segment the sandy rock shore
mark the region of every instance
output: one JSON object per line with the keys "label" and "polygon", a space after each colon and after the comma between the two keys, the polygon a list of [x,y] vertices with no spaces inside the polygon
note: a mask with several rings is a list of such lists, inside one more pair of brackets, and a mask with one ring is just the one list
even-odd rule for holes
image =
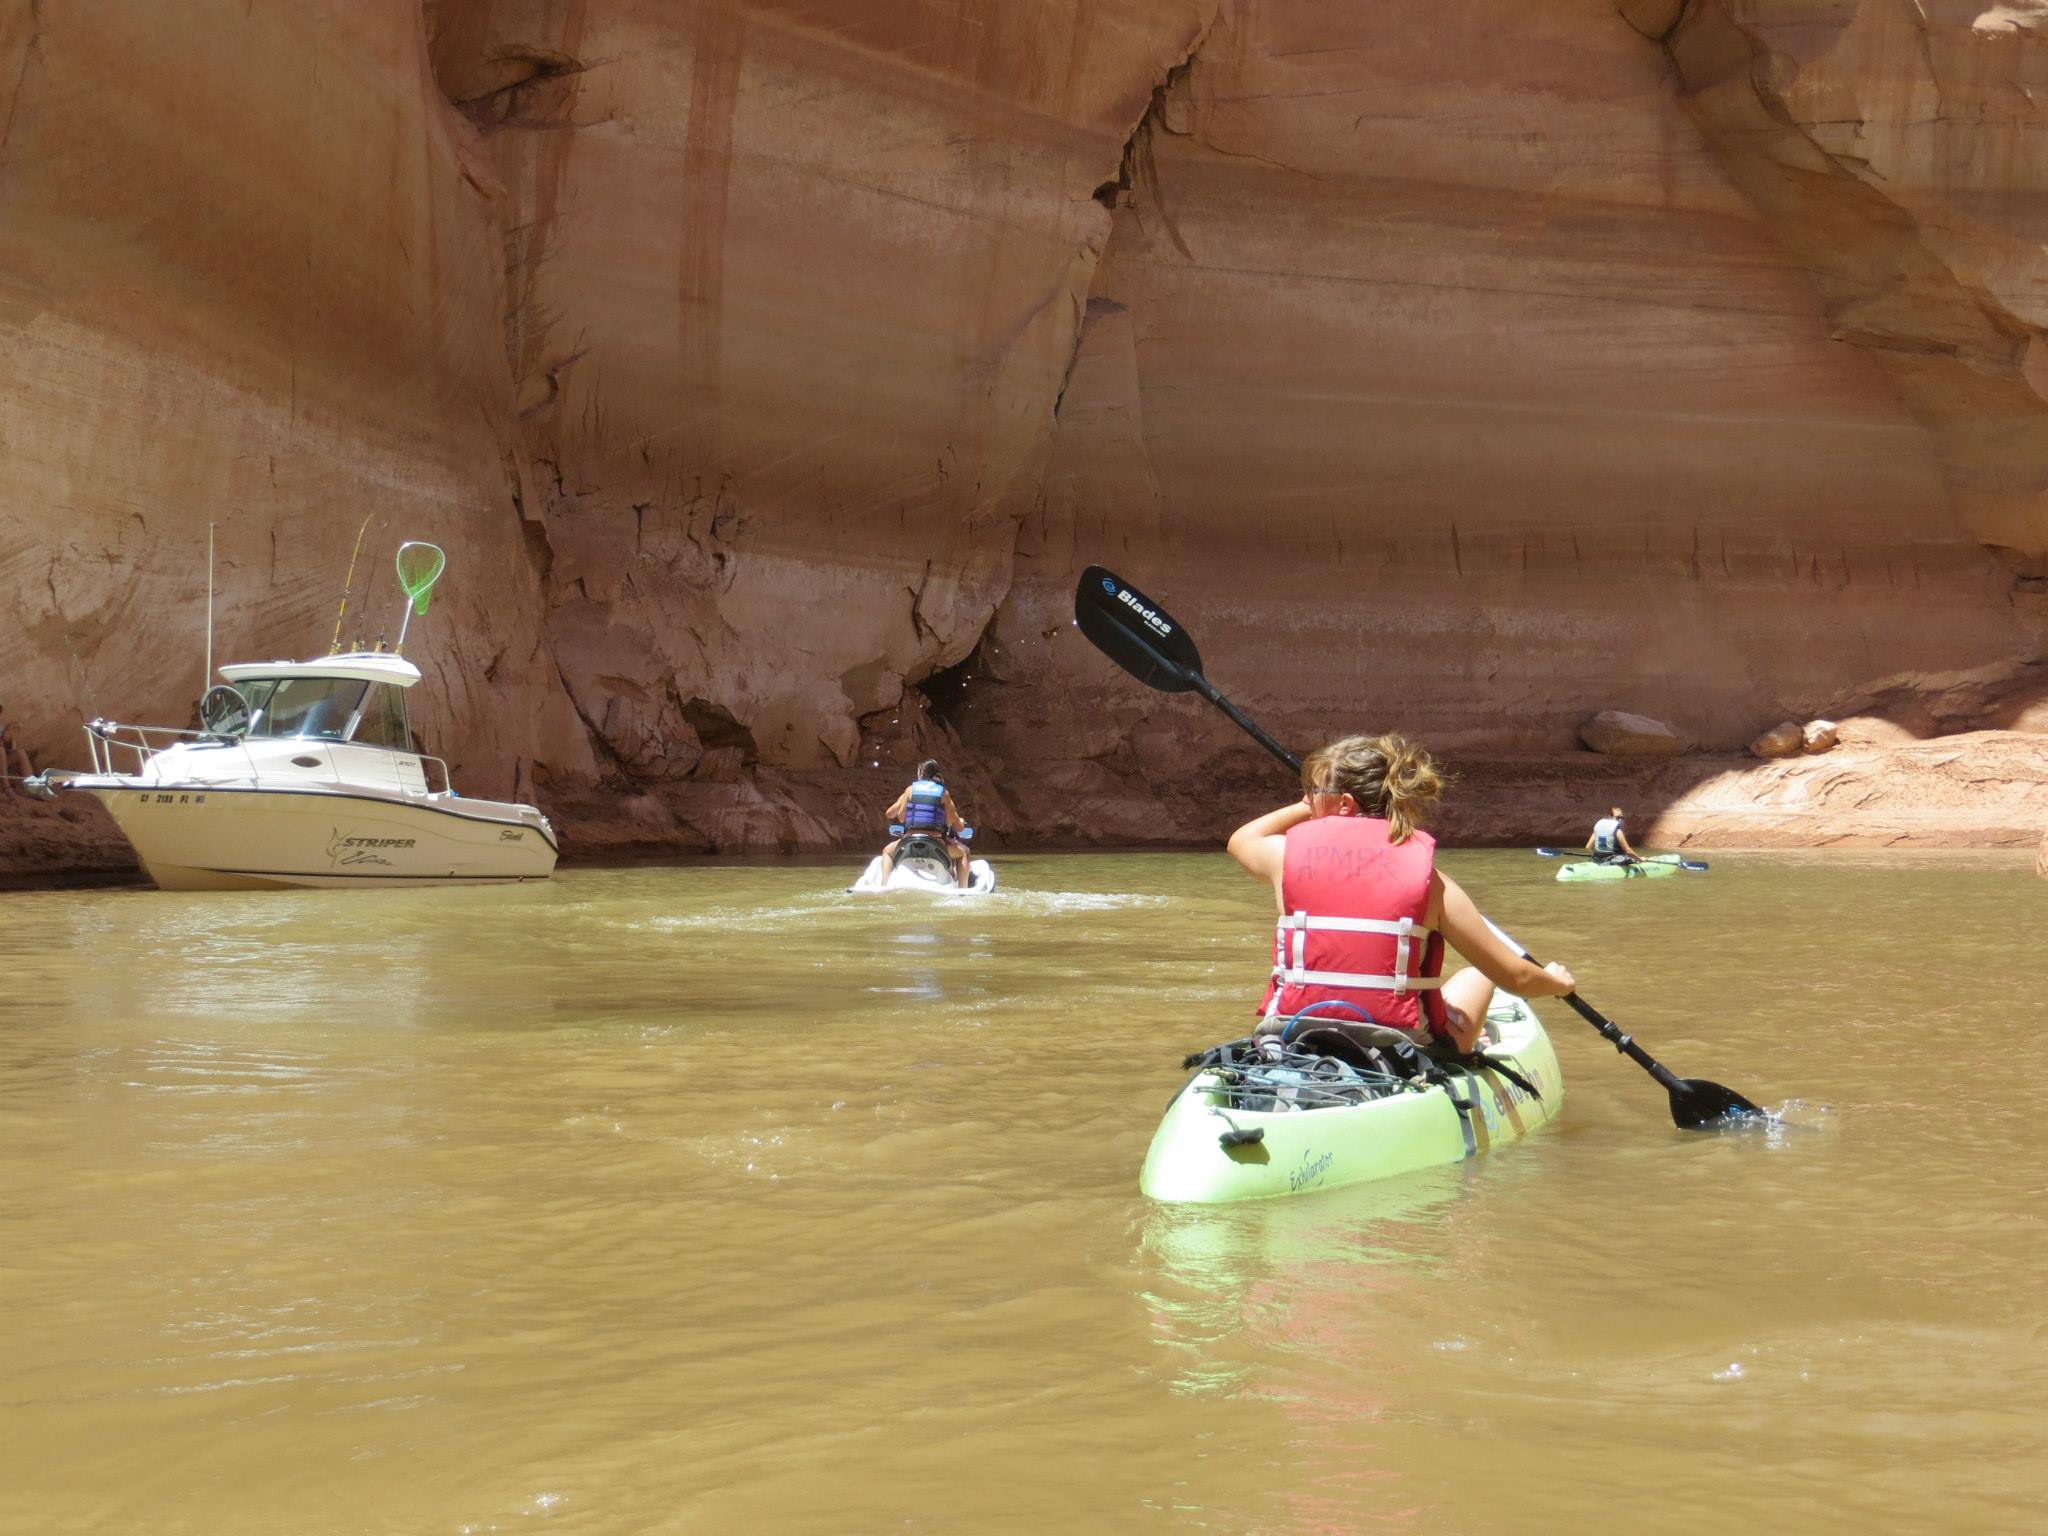
{"label": "sandy rock shore", "polygon": [[[1609,803],[1627,807],[1633,839],[1645,847],[2043,848],[2048,861],[2048,737],[2018,732],[1975,732],[1904,744],[1844,747],[1826,755],[1759,762],[1746,756],[1606,757],[1587,752],[1495,757],[1448,754],[1454,782],[1435,827],[1446,846],[1527,846],[1577,840]],[[726,784],[683,783],[626,797],[592,791],[548,800],[562,838],[565,865],[644,862],[705,855],[855,854],[879,843],[879,811],[902,785],[894,773],[872,770],[765,774]],[[954,789],[979,828],[977,851],[1135,846],[1216,848],[1241,821],[1290,797],[1287,775],[1263,753],[1227,741],[1173,779],[1134,778],[1102,762],[1056,768],[1007,783],[983,770],[959,773]],[[136,863],[109,816],[80,796],[53,805],[0,798],[0,884],[100,883],[139,879]]]}

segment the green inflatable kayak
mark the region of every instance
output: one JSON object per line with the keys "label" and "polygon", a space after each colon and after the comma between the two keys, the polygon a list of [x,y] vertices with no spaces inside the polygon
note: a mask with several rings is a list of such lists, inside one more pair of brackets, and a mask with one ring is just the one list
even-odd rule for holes
{"label": "green inflatable kayak", "polygon": [[1676,853],[1649,857],[1632,863],[1602,863],[1589,860],[1562,864],[1555,877],[1560,881],[1606,881],[1658,877],[1676,874],[1687,868],[1689,864]]}
{"label": "green inflatable kayak", "polygon": [[1528,1003],[1512,994],[1496,993],[1487,1019],[1495,1045],[1485,1053],[1507,1068],[1446,1066],[1436,1083],[1361,1073],[1323,1058],[1313,1072],[1300,1071],[1301,1053],[1292,1053],[1284,1065],[1267,1067],[1247,1057],[1202,1065],[1174,1098],[1150,1146],[1140,1179],[1142,1192],[1156,1200],[1183,1203],[1221,1203],[1306,1193],[1392,1177],[1434,1165],[1457,1162],[1526,1135],[1558,1115],[1563,1095],[1561,1073],[1549,1039]]}

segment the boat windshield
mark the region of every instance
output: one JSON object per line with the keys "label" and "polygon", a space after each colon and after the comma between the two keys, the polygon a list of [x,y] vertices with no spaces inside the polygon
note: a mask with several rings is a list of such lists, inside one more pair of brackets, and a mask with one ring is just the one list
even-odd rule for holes
{"label": "boat windshield", "polygon": [[398,689],[385,684],[372,684],[360,708],[360,718],[350,739],[356,744],[378,746],[403,751],[409,749],[409,733],[403,699]]}
{"label": "boat windshield", "polygon": [[239,685],[251,710],[248,739],[287,737],[343,740],[366,687],[371,686],[364,681],[344,678],[298,677],[279,679],[255,679]]}

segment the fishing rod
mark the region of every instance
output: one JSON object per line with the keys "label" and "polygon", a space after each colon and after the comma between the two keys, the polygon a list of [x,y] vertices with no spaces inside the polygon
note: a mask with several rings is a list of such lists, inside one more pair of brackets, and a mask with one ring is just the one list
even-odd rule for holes
{"label": "fishing rod", "polygon": [[358,533],[345,578],[344,591],[342,595],[329,655],[340,652],[343,625],[355,567],[368,526],[374,517],[374,513],[366,518]]}

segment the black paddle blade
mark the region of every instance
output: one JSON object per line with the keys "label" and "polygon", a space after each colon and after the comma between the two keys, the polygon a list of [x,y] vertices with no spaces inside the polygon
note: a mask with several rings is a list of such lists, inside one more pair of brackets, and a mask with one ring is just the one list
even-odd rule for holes
{"label": "black paddle blade", "polygon": [[1760,1121],[1769,1121],[1770,1115],[1738,1093],[1722,1085],[1703,1079],[1682,1079],[1669,1089],[1670,1106],[1674,1121],[1679,1128],[1688,1130],[1718,1128],[1732,1122],[1754,1117]]}
{"label": "black paddle blade", "polygon": [[1075,595],[1075,620],[1084,635],[1116,663],[1147,686],[1163,692],[1191,691],[1203,665],[1192,639],[1156,603],[1106,569],[1091,565],[1082,573]]}

